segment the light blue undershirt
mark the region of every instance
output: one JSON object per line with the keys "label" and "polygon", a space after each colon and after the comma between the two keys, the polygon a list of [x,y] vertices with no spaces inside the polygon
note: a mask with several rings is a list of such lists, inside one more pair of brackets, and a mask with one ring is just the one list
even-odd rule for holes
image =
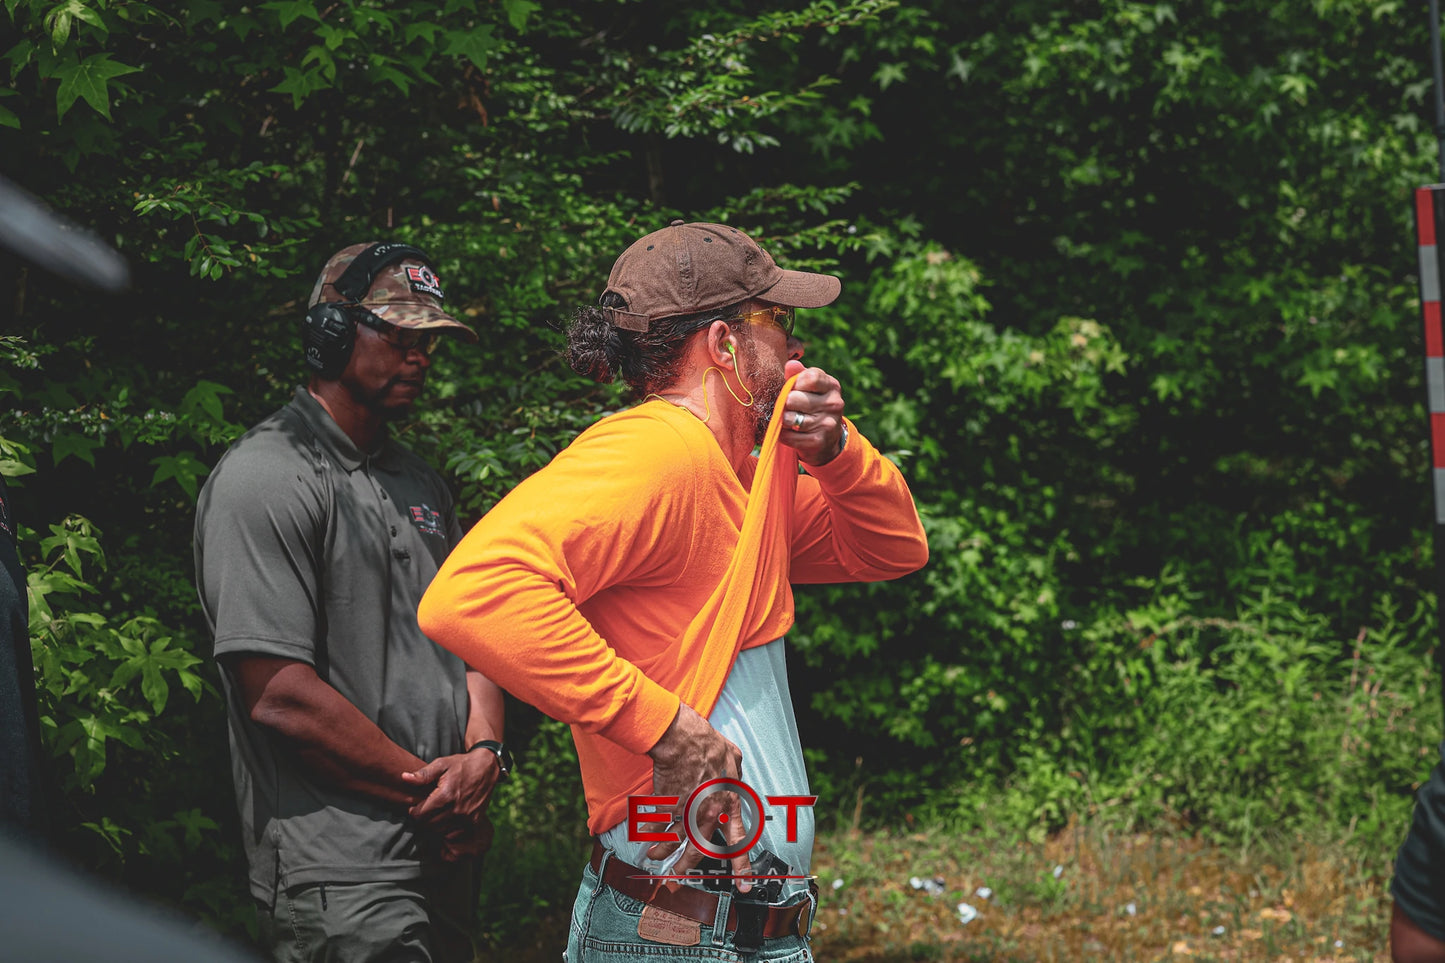
{"label": "light blue undershirt", "polygon": [[[741,779],[763,799],[763,812],[767,816],[760,841],[748,855],[756,860],[760,849],[767,849],[789,864],[790,874],[801,875],[810,871],[814,832],[814,817],[812,807],[797,807],[797,840],[787,842],[787,808],[767,805],[769,795],[809,795],[808,781],[787,678],[783,638],[740,652],[709,718],[711,725],[740,748],[743,757]],[[626,820],[602,833],[601,842],[625,862],[652,874],[668,874],[683,851],[681,846],[664,861],[647,859],[646,852],[654,843],[628,841]],[[786,880],[783,899],[807,890],[806,880]],[[744,819],[749,828],[753,827],[745,810]]]}

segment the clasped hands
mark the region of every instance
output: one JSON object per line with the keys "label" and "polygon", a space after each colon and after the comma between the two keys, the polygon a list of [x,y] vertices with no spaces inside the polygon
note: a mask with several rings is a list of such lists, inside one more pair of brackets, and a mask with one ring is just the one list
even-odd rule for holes
{"label": "clasped hands", "polygon": [[408,813],[421,827],[441,840],[440,856],[444,861],[453,862],[482,855],[491,847],[493,828],[486,812],[493,791],[501,775],[499,758],[489,750],[443,756],[415,771],[402,773],[402,780],[420,791],[432,787],[422,799],[409,808]]}

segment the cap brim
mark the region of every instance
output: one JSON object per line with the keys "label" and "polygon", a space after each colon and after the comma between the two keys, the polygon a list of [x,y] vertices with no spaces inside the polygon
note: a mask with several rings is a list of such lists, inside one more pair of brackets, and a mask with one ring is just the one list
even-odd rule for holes
{"label": "cap brim", "polygon": [[470,343],[478,343],[478,336],[473,329],[445,313],[427,304],[412,302],[389,301],[376,304],[363,303],[364,307],[389,324],[403,328],[426,329],[452,331]]}
{"label": "cap brim", "polygon": [[768,289],[759,293],[756,297],[782,306],[798,308],[814,308],[827,306],[837,299],[841,291],[841,279],[831,275],[782,269],[782,277]]}

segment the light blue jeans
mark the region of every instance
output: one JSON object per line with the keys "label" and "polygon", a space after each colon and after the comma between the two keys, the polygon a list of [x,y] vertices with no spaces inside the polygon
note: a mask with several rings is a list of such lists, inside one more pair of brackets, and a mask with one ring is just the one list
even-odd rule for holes
{"label": "light blue jeans", "polygon": [[598,876],[589,865],[585,870],[572,913],[567,950],[564,959],[567,963],[628,963],[639,960],[672,963],[687,961],[766,963],[812,963],[813,957],[806,941],[796,936],[764,940],[761,949],[755,954],[744,955],[733,947],[733,932],[715,932],[712,924],[700,924],[701,941],[697,946],[677,946],[649,941],[638,935],[639,920],[645,904],[600,884]]}

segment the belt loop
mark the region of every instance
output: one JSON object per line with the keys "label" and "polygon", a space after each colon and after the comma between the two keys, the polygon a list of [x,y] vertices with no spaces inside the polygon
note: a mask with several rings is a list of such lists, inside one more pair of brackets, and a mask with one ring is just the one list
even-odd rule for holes
{"label": "belt loop", "polygon": [[712,942],[715,947],[724,947],[726,940],[728,919],[732,898],[730,894],[725,892],[719,892],[717,906],[713,926]]}
{"label": "belt loop", "polygon": [[806,920],[798,927],[799,931],[798,935],[806,942],[810,941],[811,926],[818,907],[818,893],[815,885],[810,884],[807,896],[808,908],[806,912]]}
{"label": "belt loop", "polygon": [[595,850],[600,850],[601,855],[597,871],[597,882],[586,905],[581,923],[583,935],[590,932],[591,916],[595,906],[606,885],[603,880],[607,864],[614,854],[610,849],[602,846],[594,841]]}
{"label": "belt loop", "polygon": [[600,890],[608,861],[613,858],[614,854],[610,848],[602,847],[601,849],[602,855],[598,867],[597,872],[599,888]]}

